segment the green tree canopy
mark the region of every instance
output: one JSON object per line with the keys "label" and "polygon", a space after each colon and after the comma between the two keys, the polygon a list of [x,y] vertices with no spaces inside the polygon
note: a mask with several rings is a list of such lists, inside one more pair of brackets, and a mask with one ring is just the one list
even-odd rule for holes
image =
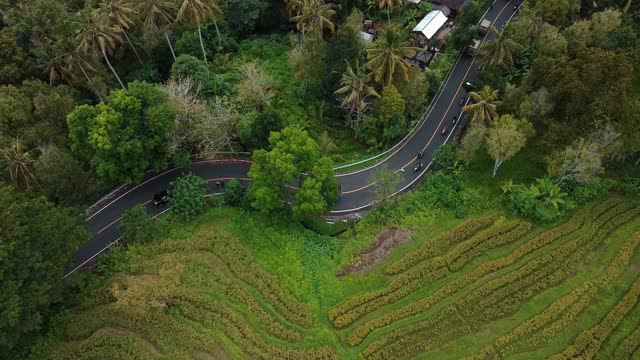
{"label": "green tree canopy", "polygon": [[290,198],[290,193],[285,186],[293,184],[295,180],[299,180],[300,185],[294,196],[292,211],[296,218],[301,219],[306,216],[323,214],[338,198],[338,185],[333,175],[333,164],[331,160],[322,156],[315,141],[311,139],[306,131],[295,128],[286,128],[279,132],[273,132],[270,137],[271,151],[259,150],[253,152],[253,162],[249,175],[253,181],[248,194],[254,208],[266,212],[282,208]]}
{"label": "green tree canopy", "polygon": [[11,350],[22,339],[40,329],[45,317],[50,311],[50,305],[61,299],[61,291],[55,291],[62,286],[61,280],[78,246],[89,238],[84,219],[72,210],[55,206],[42,198],[31,199],[9,187],[0,188],[0,266],[0,349],[0,353],[11,358]]}
{"label": "green tree canopy", "polygon": [[488,153],[494,161],[493,176],[495,176],[499,167],[506,161],[510,159],[526,145],[527,138],[533,135],[533,127],[528,121],[515,119],[510,115],[504,115],[493,121],[491,126],[487,131],[486,143]]}
{"label": "green tree canopy", "polygon": [[164,169],[167,165],[168,151],[167,147],[174,124],[174,112],[166,101],[166,94],[153,85],[137,81],[129,84],[128,90],[119,90],[113,93],[108,104],[102,103],[96,106],[83,105],[76,108],[67,118],[71,138],[73,142],[72,149],[78,158],[90,165],[101,180],[111,184],[122,182],[132,183],[141,180],[147,169]]}
{"label": "green tree canopy", "polygon": [[169,191],[169,202],[172,212],[185,221],[191,221],[204,212],[206,207],[205,198],[207,187],[207,182],[200,177],[191,174],[187,174],[177,179]]}

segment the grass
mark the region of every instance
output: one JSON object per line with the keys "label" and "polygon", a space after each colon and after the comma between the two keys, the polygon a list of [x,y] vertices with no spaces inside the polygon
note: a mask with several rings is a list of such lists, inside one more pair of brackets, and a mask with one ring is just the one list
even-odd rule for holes
{"label": "grass", "polygon": [[[395,356],[456,359],[477,353],[528,320],[539,315],[556,302],[587,282],[600,284],[597,280],[609,266],[621,266],[621,273],[602,285],[575,318],[553,334],[549,341],[534,348],[519,348],[511,355],[518,359],[539,359],[563,351],[583,331],[597,324],[628,290],[637,273],[631,270],[640,266],[640,253],[636,247],[630,261],[619,264],[613,260],[640,227],[640,216],[633,217],[638,200],[612,198],[603,205],[591,204],[580,209],[587,221],[566,236],[561,236],[485,274],[481,269],[491,262],[501,261],[562,224],[537,225],[521,237],[500,246],[486,247],[459,267],[431,280],[421,282],[412,292],[373,311],[343,329],[336,329],[328,315],[331,310],[358,296],[385,288],[394,277],[384,275],[384,268],[438,235],[461,223],[445,210],[433,208],[422,208],[390,217],[389,224],[413,230],[415,234],[409,243],[396,249],[384,264],[365,276],[336,277],[336,271],[353,260],[385,227],[366,217],[337,237],[319,235],[281,215],[268,217],[234,208],[212,208],[193,225],[184,225],[167,216],[163,238],[144,245],[135,244],[112,254],[117,272],[105,284],[86,294],[85,299],[63,316],[56,328],[38,349],[37,356],[56,359],[102,357],[112,354],[125,357],[154,358],[187,358],[195,356],[221,358],[259,357],[356,359],[364,354],[372,358],[381,358],[373,346],[381,340],[388,339],[387,349],[396,348],[390,334],[416,335],[415,347],[402,346],[382,357],[391,359]],[[466,325],[450,313],[495,282],[522,271],[522,282],[535,273],[523,273],[528,265],[547,255],[557,253],[559,261],[548,267],[556,280],[547,283],[541,277],[525,292],[515,291],[494,305],[466,308]],[[384,315],[436,297],[431,307],[408,317],[400,318],[372,332],[358,346],[349,345],[349,338],[357,328]],[[609,358],[620,342],[640,325],[636,318],[628,317],[615,329],[598,354],[599,358]],[[538,170],[537,164],[528,164],[520,174],[512,173],[518,180],[525,180]],[[582,241],[577,251],[560,256],[562,248]],[[427,258],[399,275],[421,269],[432,261]],[[455,252],[456,245],[444,246],[436,257]],[[432,322],[434,326],[418,331],[411,328],[423,322]],[[408,204],[420,198],[417,192],[406,196]],[[480,210],[472,216],[482,216],[487,210]],[[629,315],[638,314],[639,305]],[[522,161],[531,155],[522,153]],[[447,337],[448,330],[457,332]]]}
{"label": "grass", "polygon": [[637,97],[635,98],[640,98],[640,70],[637,70],[635,74],[633,84],[633,91],[632,89],[633,96]]}

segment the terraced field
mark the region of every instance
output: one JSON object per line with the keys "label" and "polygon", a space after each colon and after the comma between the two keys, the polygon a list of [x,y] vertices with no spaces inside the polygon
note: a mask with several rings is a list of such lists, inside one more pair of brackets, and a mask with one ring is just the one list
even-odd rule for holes
{"label": "terraced field", "polygon": [[[231,225],[203,225],[186,237],[166,239],[128,249],[128,270],[113,276],[109,283],[66,317],[63,334],[50,353],[52,359],[100,359],[104,358],[143,359],[213,359],[238,358],[283,359],[389,359],[412,358],[443,359],[539,359],[631,359],[640,357],[640,202],[615,198],[580,209],[564,223],[553,227],[540,227],[521,220],[510,220],[497,213],[471,218],[425,238],[428,228],[414,237],[426,241],[397,249],[395,257],[366,277],[333,282],[316,281],[320,278],[334,278],[347,246],[324,259],[333,267],[319,267],[319,273],[285,274],[272,269],[286,269],[286,263],[279,264],[275,254],[272,263],[258,259],[258,249],[269,252],[268,246],[237,235]],[[248,218],[236,221],[236,228],[253,226]],[[293,283],[309,280],[313,293]]]}

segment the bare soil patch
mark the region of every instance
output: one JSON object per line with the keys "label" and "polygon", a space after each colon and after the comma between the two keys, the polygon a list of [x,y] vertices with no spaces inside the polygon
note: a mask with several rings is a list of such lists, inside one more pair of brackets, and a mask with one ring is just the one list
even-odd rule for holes
{"label": "bare soil patch", "polygon": [[413,231],[399,229],[397,228],[387,228],[374,240],[370,246],[359,253],[359,257],[350,264],[338,271],[337,276],[341,278],[350,274],[365,275],[373,270],[379,264],[388,258],[394,248],[400,245],[407,243],[410,238],[414,233]]}

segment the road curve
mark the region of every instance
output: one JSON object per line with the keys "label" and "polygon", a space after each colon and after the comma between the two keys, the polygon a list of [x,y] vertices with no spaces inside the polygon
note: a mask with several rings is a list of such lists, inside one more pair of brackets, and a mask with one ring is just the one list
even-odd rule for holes
{"label": "road curve", "polygon": [[[375,184],[370,183],[372,172],[380,165],[385,164],[393,171],[407,170],[402,173],[403,179],[396,192],[400,192],[410,187],[425,174],[429,166],[417,173],[413,172],[417,154],[424,149],[424,156],[420,161],[426,165],[430,164],[434,151],[440,146],[448,141],[458,123],[453,124],[453,117],[461,118],[462,113],[461,98],[468,102],[468,96],[462,85],[466,81],[473,82],[477,77],[477,58],[461,54],[451,70],[426,117],[413,134],[405,143],[381,161],[368,168],[337,174],[336,177],[342,188],[342,196],[330,212],[335,215],[344,214],[365,209],[373,204]],[[138,204],[144,204],[150,213],[157,217],[167,209],[153,207],[150,203],[154,194],[164,189],[181,174],[181,169],[169,169],[135,186],[97,210],[94,214],[87,218],[87,227],[95,236],[78,250],[74,258],[72,267],[67,271],[65,278],[85,265],[118,241],[119,235],[118,224],[124,211]],[[250,180],[247,174],[250,167],[250,160],[212,160],[194,162],[192,168],[193,173],[207,180],[209,192],[213,194],[218,193],[216,181],[222,180],[239,179],[247,184]],[[504,26],[516,13],[513,2],[508,0],[496,0],[482,18],[491,20],[498,29]],[[445,126],[449,131],[444,135],[440,134]]]}

